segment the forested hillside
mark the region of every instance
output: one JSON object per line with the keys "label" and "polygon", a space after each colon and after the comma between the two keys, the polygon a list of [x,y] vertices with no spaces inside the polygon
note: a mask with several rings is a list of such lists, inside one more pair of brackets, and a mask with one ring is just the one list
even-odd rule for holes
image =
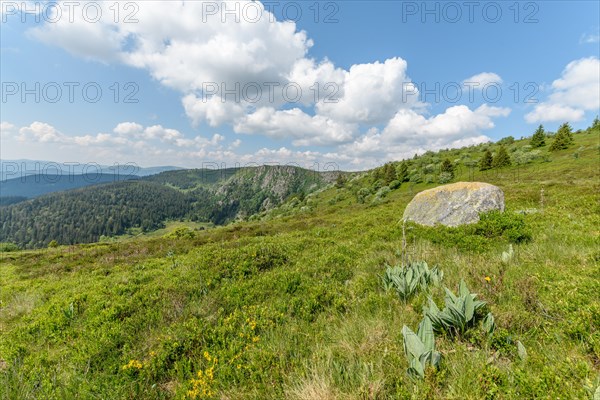
{"label": "forested hillside", "polygon": [[262,167],[222,170],[186,170],[166,172],[139,180],[96,185],[75,190],[53,193],[27,201],[0,207],[0,242],[10,242],[24,248],[44,247],[54,240],[60,244],[88,243],[97,241],[103,236],[121,235],[131,228],[140,228],[146,232],[162,227],[165,221],[183,219],[224,224],[237,218],[244,218],[260,211],[269,210],[293,195],[303,198],[306,194],[323,187],[332,181],[336,174],[325,174],[293,167],[266,166]]}

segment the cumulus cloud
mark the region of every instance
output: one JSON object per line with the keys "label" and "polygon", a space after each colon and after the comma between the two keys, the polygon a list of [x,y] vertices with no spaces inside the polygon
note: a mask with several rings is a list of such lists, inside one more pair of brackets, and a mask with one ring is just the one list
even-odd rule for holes
{"label": "cumulus cloud", "polygon": [[482,89],[488,85],[492,84],[496,84],[500,85],[503,81],[501,77],[495,73],[489,72],[481,72],[462,81],[463,85],[471,87],[474,89]]}
{"label": "cumulus cloud", "polygon": [[383,155],[384,159],[399,159],[429,150],[467,146],[489,141],[489,137],[481,134],[482,130],[494,128],[493,117],[507,117],[511,110],[507,108],[493,107],[484,104],[473,111],[463,105],[448,108],[445,112],[428,118],[417,113],[413,110],[399,110],[382,131],[371,129],[364,135],[348,145],[341,146],[340,153],[352,159],[355,164],[365,160],[376,162]]}
{"label": "cumulus cloud", "polygon": [[271,107],[264,107],[238,121],[234,127],[235,132],[250,134],[260,133],[272,138],[294,138],[294,144],[299,146],[316,145],[328,145],[346,142],[351,140],[357,130],[357,125],[341,123],[335,120],[319,115],[311,116],[297,108],[279,111]]}
{"label": "cumulus cloud", "polygon": [[551,92],[546,101],[539,104],[529,113],[524,117],[528,123],[534,123],[546,121],[578,121],[584,118],[585,111],[597,111],[600,107],[600,60],[596,57],[589,57],[570,62],[563,71],[561,77],[553,82],[551,86]]}
{"label": "cumulus cloud", "polygon": [[[484,105],[475,110],[462,106],[451,107],[439,115],[425,116],[427,105],[419,102],[418,93],[409,76],[407,62],[399,57],[341,68],[328,59],[316,60],[308,55],[313,42],[293,21],[279,21],[258,2],[240,0],[228,5],[242,10],[249,7],[261,17],[254,20],[206,12],[211,6],[224,7],[225,3],[198,1],[169,2],[168,8],[161,2],[137,2],[136,23],[125,23],[123,13],[116,22],[112,2],[90,2],[101,9],[99,22],[91,23],[82,19],[83,13],[75,13],[75,22],[65,18],[31,29],[30,34],[48,44],[61,47],[77,56],[106,63],[119,63],[144,70],[161,85],[180,91],[182,107],[193,125],[207,124],[211,129],[229,124],[237,134],[265,136],[269,138],[291,140],[292,146],[338,146],[337,151],[323,154],[326,158],[357,163],[362,154],[377,160],[396,158],[411,145],[424,148],[486,140],[481,131],[493,128],[492,118],[507,116],[508,110]],[[153,154],[165,155],[185,151],[189,157],[231,156],[241,142],[235,141],[225,150],[219,147],[225,142],[221,135],[189,138],[179,131],[158,125],[144,127],[136,122],[122,122],[112,132],[81,136],[75,139],[50,131],[31,136],[88,146],[100,146],[110,143],[140,148],[153,141],[168,146],[164,149],[153,148]],[[485,72],[464,80],[484,85],[492,82],[501,83],[502,79],[495,73]],[[309,152],[295,152],[283,147],[271,154],[266,149],[261,153],[279,157],[299,156],[306,160],[316,155]]]}
{"label": "cumulus cloud", "polygon": [[17,138],[19,141],[24,142],[31,141],[44,143],[59,142],[64,142],[66,139],[64,135],[58,131],[52,126],[46,123],[36,121],[29,125],[19,129],[19,134]]}
{"label": "cumulus cloud", "polygon": [[411,82],[406,73],[407,67],[407,62],[398,57],[379,62],[353,65],[348,71],[344,71],[344,79],[340,89],[339,101],[333,102],[321,102],[317,104],[317,113],[350,123],[358,123],[375,124],[385,122],[395,114],[398,109],[415,107],[418,103],[418,97],[412,87],[407,91],[407,87]]}

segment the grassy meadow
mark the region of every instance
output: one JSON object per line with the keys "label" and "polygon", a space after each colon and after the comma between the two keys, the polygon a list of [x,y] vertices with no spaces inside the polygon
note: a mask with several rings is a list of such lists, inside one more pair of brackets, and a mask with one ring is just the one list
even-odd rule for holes
{"label": "grassy meadow", "polygon": [[[417,192],[440,184],[427,179],[405,182],[393,190],[374,189],[370,171],[301,199],[294,199],[272,211],[227,226],[198,230],[194,224],[175,224],[157,234],[102,243],[0,253],[0,398],[5,399],[552,399],[591,399],[600,383],[600,146],[598,133],[578,133],[569,149],[550,152],[543,146],[540,158],[518,165],[482,171],[465,161],[478,159],[487,145],[427,154],[412,161],[416,164],[425,158],[458,160],[455,181],[472,180],[497,184],[505,193],[507,224],[492,222],[459,228],[427,228],[406,224],[403,236],[403,209]],[[402,326],[416,330],[429,295],[440,305],[445,295],[442,286],[419,292],[406,301],[380,284],[386,265],[400,265],[403,254],[444,271],[443,285],[455,292],[462,279],[494,315],[496,329],[490,336],[477,324],[458,336],[436,333],[436,348],[443,355],[438,369],[427,368],[424,380],[407,375],[408,362],[403,347]],[[506,144],[510,155],[517,154],[529,140]],[[512,244],[515,254],[508,260],[501,256]]]}

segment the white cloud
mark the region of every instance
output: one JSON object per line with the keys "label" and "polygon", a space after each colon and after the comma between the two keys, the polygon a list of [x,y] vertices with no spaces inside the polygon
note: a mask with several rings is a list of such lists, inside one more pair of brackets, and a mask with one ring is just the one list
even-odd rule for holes
{"label": "white cloud", "polygon": [[2,121],[1,123],[0,121],[0,134],[3,135],[7,135],[13,132],[15,125],[12,124],[6,121]]}
{"label": "white cloud", "polygon": [[486,142],[491,139],[480,132],[494,127],[493,117],[507,116],[510,112],[508,108],[492,107],[483,105],[473,111],[465,106],[456,106],[448,108],[445,112],[428,118],[417,113],[413,110],[400,110],[383,130],[372,129],[352,143],[340,146],[338,153],[350,159],[352,164],[359,165],[367,163],[375,166],[385,160],[396,160],[429,150],[459,147]]}
{"label": "white cloud", "polygon": [[45,143],[56,142],[63,142],[65,139],[64,135],[56,130],[54,127],[48,124],[36,121],[26,127],[19,128],[19,133],[18,140],[22,142],[32,141],[37,142]]}
{"label": "white cloud", "polygon": [[411,83],[406,73],[407,65],[406,61],[397,57],[381,62],[353,65],[348,71],[344,71],[344,81],[340,87],[339,102],[322,102],[317,104],[317,113],[349,123],[361,123],[374,124],[386,122],[401,108],[407,108],[418,106],[417,96],[418,92],[411,87],[407,89],[407,85]]}
{"label": "white cloud", "polygon": [[189,94],[184,97],[182,101],[186,114],[191,118],[194,125],[206,121],[212,127],[216,127],[228,122],[232,122],[243,116],[245,112],[244,108],[241,104],[233,102],[228,102],[222,99],[218,96],[207,98],[203,95],[197,96],[193,94]]}
{"label": "white cloud", "polygon": [[535,123],[543,121],[554,122],[578,121],[584,118],[584,111],[580,109],[576,109],[571,107],[558,104],[542,103],[533,108],[535,109],[524,116],[527,123]]}
{"label": "white cloud", "polygon": [[[161,84],[180,92],[183,110],[195,126],[205,123],[214,128],[227,124],[232,126],[235,132],[291,140],[294,146],[338,146],[335,152],[321,154],[325,158],[357,164],[362,160],[396,159],[413,146],[422,149],[488,140],[481,132],[494,126],[492,118],[506,116],[510,110],[484,105],[473,111],[465,106],[450,107],[440,115],[428,117],[423,113],[427,105],[418,101],[418,92],[408,77],[406,61],[399,57],[353,65],[346,69],[338,67],[328,59],[318,60],[309,57],[308,52],[314,43],[292,22],[279,22],[258,3],[247,1],[234,2],[242,9],[247,6],[260,8],[263,18],[254,22],[229,18],[223,23],[221,14],[207,15],[206,5],[222,7],[224,3],[196,1],[169,2],[168,7],[159,2],[138,2],[137,23],[115,22],[111,2],[92,2],[102,8],[102,19],[94,24],[81,19],[82,13],[76,13],[74,23],[63,17],[58,22],[31,29],[31,34],[45,43],[59,46],[78,56],[107,63],[117,62],[145,70]],[[216,133],[210,138],[199,137],[189,138],[179,131],[158,125],[145,127],[135,122],[122,122],[110,133],[70,137],[51,131],[28,136],[83,146],[128,146],[142,153],[165,157],[183,154],[187,157],[231,157],[240,143],[237,139],[225,151],[222,147],[225,137]],[[282,158],[296,156],[308,159],[318,153],[292,151],[282,146],[275,154],[265,150],[263,154]],[[484,72],[466,80],[484,84],[503,81],[496,73]],[[296,105],[285,98],[282,88],[291,84],[302,92]],[[241,98],[235,99],[223,89],[239,91]],[[262,92],[253,92],[257,86]]]}
{"label": "white cloud", "polygon": [[131,122],[124,122],[120,123],[115,127],[113,131],[118,134],[127,136],[128,135],[139,135],[143,130],[143,126],[137,123]]}
{"label": "white cloud", "polygon": [[496,84],[500,85],[503,81],[501,77],[495,73],[488,72],[485,72],[474,75],[462,81],[463,85],[469,86],[473,88],[473,89],[477,89],[481,90],[488,85],[492,84]]}
{"label": "white cloud", "polygon": [[473,111],[463,105],[450,107],[444,113],[428,118],[418,114],[411,110],[400,110],[384,129],[384,133],[393,137],[406,138],[412,137],[431,138],[463,138],[470,135],[477,134],[482,130],[495,127],[491,117],[507,116],[510,112],[508,108],[491,107],[484,104]]}
{"label": "white cloud", "polygon": [[533,123],[545,121],[579,121],[584,117],[585,111],[597,111],[600,107],[600,60],[596,57],[589,57],[570,62],[563,71],[561,77],[552,83],[552,91],[547,100],[535,106],[534,110],[526,114],[525,119],[528,123]]}
{"label": "white cloud", "polygon": [[290,137],[294,139],[294,144],[298,146],[317,145],[327,145],[351,141],[358,128],[354,125],[341,123],[329,118],[319,115],[311,116],[297,108],[278,111],[271,107],[263,107],[239,120],[234,127],[235,132],[239,133],[254,134],[259,133],[272,138],[282,139]]}
{"label": "white cloud", "polygon": [[592,33],[582,34],[580,41],[581,44],[592,44],[599,43],[600,41],[600,33],[598,29],[596,29],[596,33]]}

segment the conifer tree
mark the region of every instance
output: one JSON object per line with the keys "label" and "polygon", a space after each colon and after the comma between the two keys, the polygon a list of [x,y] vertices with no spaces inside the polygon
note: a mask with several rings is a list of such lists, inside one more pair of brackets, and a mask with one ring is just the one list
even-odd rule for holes
{"label": "conifer tree", "polygon": [[570,125],[567,123],[563,123],[558,130],[554,138],[554,141],[550,147],[550,151],[555,151],[559,150],[566,149],[572,144],[574,143],[574,139]]}
{"label": "conifer tree", "polygon": [[530,145],[534,148],[542,147],[545,146],[545,137],[546,137],[543,125],[540,124],[530,141]]}
{"label": "conifer tree", "polygon": [[506,166],[510,166],[512,164],[511,161],[510,157],[504,146],[500,146],[496,154],[493,158],[492,165],[493,168],[498,168]]}
{"label": "conifer tree", "polygon": [[395,180],[396,180],[396,171],[394,165],[391,163],[387,163],[384,168],[384,180],[386,184],[386,185]]}
{"label": "conifer tree", "polygon": [[408,182],[409,180],[408,167],[407,161],[403,161],[400,165],[400,166],[397,172],[397,179],[401,182]]}
{"label": "conifer tree", "polygon": [[488,170],[492,168],[492,164],[493,160],[492,154],[488,148],[484,154],[481,160],[480,159],[479,167],[480,171]]}

